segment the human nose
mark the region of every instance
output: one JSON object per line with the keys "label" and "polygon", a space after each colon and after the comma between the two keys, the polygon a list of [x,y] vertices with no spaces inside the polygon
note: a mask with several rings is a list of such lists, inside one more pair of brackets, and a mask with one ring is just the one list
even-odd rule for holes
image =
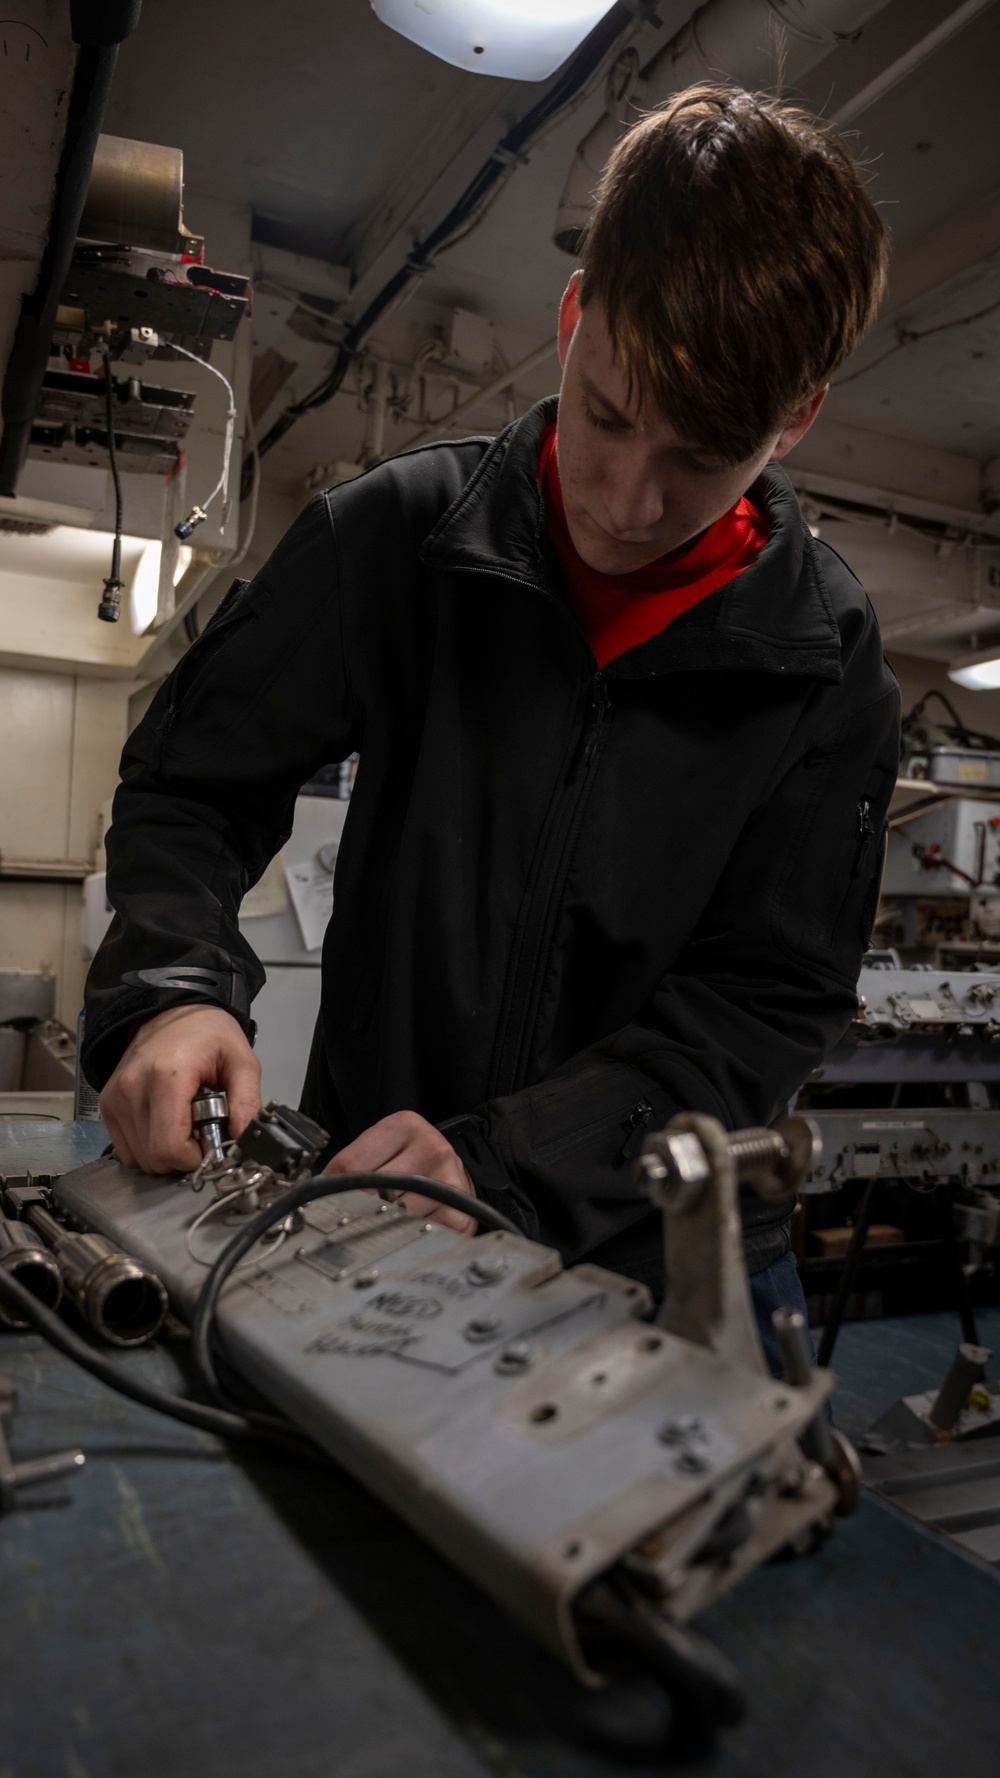
{"label": "human nose", "polygon": [[614,476],[606,485],[605,495],[608,518],[614,531],[623,536],[651,531],[662,520],[665,504],[663,487],[659,480],[651,474],[647,466],[633,462],[618,467]]}

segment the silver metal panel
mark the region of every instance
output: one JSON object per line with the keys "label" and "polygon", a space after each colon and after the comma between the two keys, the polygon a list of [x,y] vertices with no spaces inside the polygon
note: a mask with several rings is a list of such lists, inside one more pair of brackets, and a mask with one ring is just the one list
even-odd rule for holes
{"label": "silver metal panel", "polygon": [[55,1008],[55,976],[47,972],[15,969],[0,970],[0,1026],[14,1021],[37,1021],[52,1018]]}
{"label": "silver metal panel", "polygon": [[[637,1319],[650,1305],[644,1288],[619,1276],[585,1265],[564,1273],[555,1252],[517,1237],[491,1233],[473,1242],[357,1192],[308,1207],[306,1229],[260,1257],[251,1254],[222,1294],[218,1331],[232,1364],[361,1480],[500,1600],[585,1677],[569,1609],[579,1588],[653,1531],[729,1486],[759,1460],[766,1465],[813,1415],[830,1387],[828,1372],[795,1390],[718,1356]],[[100,1160],[59,1182],[58,1195],[66,1207],[160,1272],[178,1312],[189,1317],[210,1259],[232,1233],[232,1224],[205,1223],[187,1244],[192,1222],[206,1204],[183,1181],[155,1179]],[[706,1436],[693,1464],[690,1450],[659,1437],[666,1425],[700,1419]],[[471,1264],[486,1257],[507,1259],[507,1267],[492,1283],[474,1283]],[[528,1368],[506,1369],[500,1354],[513,1336],[530,1348]],[[400,1242],[372,1256],[372,1227],[379,1221]]]}
{"label": "silver metal panel", "polygon": [[851,1180],[875,1177],[888,1181],[909,1180],[932,1184],[944,1181],[982,1188],[1000,1188],[1000,1110],[934,1109],[905,1109],[811,1110],[809,1116],[819,1125],[823,1147],[822,1157],[799,1190],[812,1194],[838,1190]]}
{"label": "silver metal panel", "polygon": [[1000,788],[1000,752],[981,751],[943,745],[929,748],[911,757],[907,767],[907,775],[914,778],[922,778],[932,783],[957,787]]}
{"label": "silver metal panel", "polygon": [[971,1031],[1000,1032],[1000,971],[862,968],[858,981],[859,1023],[868,1031],[906,1032],[961,1027]]}

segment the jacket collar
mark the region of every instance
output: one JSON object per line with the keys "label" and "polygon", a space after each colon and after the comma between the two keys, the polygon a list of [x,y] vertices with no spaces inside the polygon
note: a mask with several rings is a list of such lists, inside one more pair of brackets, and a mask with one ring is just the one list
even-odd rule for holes
{"label": "jacket collar", "polygon": [[[842,678],[840,634],[823,578],[819,554],[803,520],[790,482],[780,466],[768,465],[749,491],[750,499],[767,514],[769,539],[754,564],[676,619],[665,630],[610,663],[607,672],[617,678],[642,678],[683,671],[749,670],[808,676],[835,683]],[[557,398],[547,398],[493,440],[469,481],[425,541],[419,553],[426,565],[447,571],[471,570],[515,577],[549,597],[562,598],[560,570],[547,536],[536,465],[544,432],[557,414]]]}

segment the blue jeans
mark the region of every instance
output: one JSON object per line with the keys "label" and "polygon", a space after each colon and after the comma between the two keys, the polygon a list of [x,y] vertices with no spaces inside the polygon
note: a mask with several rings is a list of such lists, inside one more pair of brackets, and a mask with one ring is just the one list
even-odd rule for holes
{"label": "blue jeans", "polygon": [[789,1252],[765,1270],[749,1278],[751,1298],[760,1337],[766,1360],[773,1375],[781,1380],[785,1376],[784,1365],[778,1340],[773,1328],[771,1318],[775,1310],[799,1311],[808,1322],[806,1302],[794,1255]]}

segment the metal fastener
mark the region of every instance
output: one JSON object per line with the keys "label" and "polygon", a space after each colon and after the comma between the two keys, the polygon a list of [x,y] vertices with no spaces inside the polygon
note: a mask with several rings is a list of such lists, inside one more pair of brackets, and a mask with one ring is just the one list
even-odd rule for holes
{"label": "metal fastener", "polygon": [[526,1371],[534,1361],[535,1349],[528,1341],[519,1340],[511,1343],[500,1353],[494,1362],[494,1370],[501,1374],[512,1374]]}
{"label": "metal fastener", "polygon": [[370,1287],[378,1281],[379,1275],[378,1269],[370,1268],[357,1274],[353,1281],[354,1288],[362,1289]]}
{"label": "metal fastener", "polygon": [[704,1423],[700,1417],[693,1415],[685,1415],[666,1423],[658,1435],[660,1441],[668,1445],[679,1445],[694,1442],[704,1442],[706,1437]]}
{"label": "metal fastener", "polygon": [[503,1324],[501,1317],[497,1315],[481,1315],[473,1318],[466,1324],[464,1331],[465,1339],[474,1342],[484,1342],[494,1339],[502,1332]]}
{"label": "metal fastener", "polygon": [[697,1451],[688,1449],[684,1451],[676,1458],[674,1466],[676,1470],[685,1474],[696,1475],[704,1474],[711,1469],[711,1464],[705,1456]]}
{"label": "metal fastener", "polygon": [[501,1253],[487,1253],[473,1259],[467,1269],[467,1276],[470,1282],[476,1285],[488,1285],[498,1282],[509,1271],[509,1260]]}

